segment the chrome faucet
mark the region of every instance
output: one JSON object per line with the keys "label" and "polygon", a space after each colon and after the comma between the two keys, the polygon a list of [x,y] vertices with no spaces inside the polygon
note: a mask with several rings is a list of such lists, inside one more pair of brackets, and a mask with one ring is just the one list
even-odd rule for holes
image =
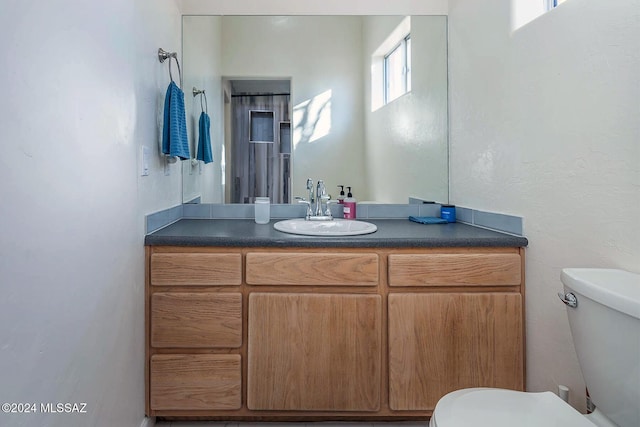
{"label": "chrome faucet", "polygon": [[323,201],[327,202],[329,200],[329,196],[326,193],[326,189],[323,180],[318,180],[316,191],[316,199],[315,216],[324,216],[325,212],[322,207]]}
{"label": "chrome faucet", "polygon": [[306,186],[309,198],[308,201],[301,197],[296,197],[299,203],[303,203],[307,205],[307,210],[305,218],[306,220],[317,221],[329,221],[333,219],[329,205],[330,203],[330,196],[326,194],[326,189],[323,180],[318,180],[318,181],[314,198],[313,180],[309,178]]}
{"label": "chrome faucet", "polygon": [[314,201],[313,184],[313,180],[309,178],[307,180],[306,187],[308,191],[309,199],[308,199],[310,203],[313,203]]}

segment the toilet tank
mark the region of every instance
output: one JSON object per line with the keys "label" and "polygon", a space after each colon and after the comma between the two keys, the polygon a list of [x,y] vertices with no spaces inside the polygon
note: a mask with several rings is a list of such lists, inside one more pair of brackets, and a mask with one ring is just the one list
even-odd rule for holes
{"label": "toilet tank", "polygon": [[640,427],[640,275],[620,270],[608,269],[566,268],[562,270],[561,279],[564,285],[565,293],[573,293],[578,301],[577,307],[573,308],[567,306],[568,318],[578,359],[591,399],[598,409],[612,421],[621,427]]}

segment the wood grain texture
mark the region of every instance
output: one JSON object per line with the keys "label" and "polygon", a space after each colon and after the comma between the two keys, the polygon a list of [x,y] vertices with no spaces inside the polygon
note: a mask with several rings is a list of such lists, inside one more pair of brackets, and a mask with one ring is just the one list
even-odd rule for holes
{"label": "wood grain texture", "polygon": [[189,285],[194,286],[236,286],[242,284],[242,257],[240,253],[189,253],[178,252],[174,253],[152,253],[151,258],[151,284],[157,286]]}
{"label": "wood grain texture", "polygon": [[307,253],[246,253],[246,282],[250,285],[296,285],[319,286],[327,285],[362,286],[377,286],[379,277],[379,268],[378,255],[374,253],[333,253],[329,252]]}
{"label": "wood grain texture", "polygon": [[235,348],[240,347],[242,343],[242,293],[213,293],[155,292],[151,298],[151,346],[158,348],[218,348],[222,347]]}
{"label": "wood grain texture", "polygon": [[457,389],[469,387],[496,387],[523,390],[523,350],[522,309],[521,296],[515,293],[459,294],[452,293],[430,294],[401,293],[388,295],[389,317],[388,331],[389,345],[389,375],[390,407],[394,410],[432,410],[439,399],[447,393]]}
{"label": "wood grain texture", "polygon": [[465,254],[443,254],[431,253],[429,254],[392,254],[388,256],[390,286],[444,286],[467,285],[500,285],[507,286],[521,284],[521,259],[518,253],[487,253]]}
{"label": "wood grain texture", "polygon": [[150,368],[151,373],[150,394],[151,408],[155,410],[209,410],[213,409],[226,410],[240,409],[241,405],[241,355],[205,354],[192,355],[184,354],[156,354],[151,357]]}
{"label": "wood grain texture", "polygon": [[[524,383],[524,248],[307,248],[147,246],[146,251],[146,413],[150,416],[245,421],[425,420],[431,413],[437,398],[456,388],[475,385],[486,379],[491,386],[521,389]],[[257,318],[249,313],[249,299],[259,294],[303,296],[301,302],[257,310],[263,314]],[[226,378],[212,380],[218,374],[203,357],[233,356],[239,360]],[[256,277],[246,277],[256,253],[270,283],[259,286],[249,281],[262,280],[260,271]],[[242,295],[240,304],[231,301],[210,312],[212,304],[204,301],[212,295],[223,296],[230,294]],[[492,297],[472,303],[447,297],[511,295],[503,305]],[[377,304],[359,302],[367,308],[357,309],[351,301],[336,300],[331,297],[378,298]],[[493,256],[505,256],[509,263],[517,259],[519,276]],[[379,330],[376,341],[369,326],[345,327],[338,324],[374,325]],[[393,309],[397,295],[411,295],[406,302]],[[241,316],[239,345],[237,323],[222,320]],[[518,308],[520,325],[513,321],[509,313]],[[421,299],[440,295],[441,302],[426,303]],[[249,326],[259,338],[249,345]],[[248,360],[256,347],[261,350],[253,363]],[[309,296],[329,298],[329,302],[305,298]],[[195,364],[179,357],[196,357]],[[188,298],[172,298],[176,295],[195,294]],[[401,335],[392,330],[414,330]],[[509,299],[520,298],[519,308]],[[355,268],[348,264],[360,256]],[[252,388],[256,401],[249,401]],[[207,340],[205,345],[188,346]],[[152,308],[157,309],[152,323]],[[251,371],[254,383],[248,380]]]}
{"label": "wood grain texture", "polygon": [[331,411],[376,411],[380,408],[381,365],[381,297],[377,295],[325,294],[294,294],[252,293],[249,299],[249,314],[247,407],[252,410]]}
{"label": "wood grain texture", "polygon": [[150,388],[149,384],[150,380],[150,358],[151,354],[150,341],[150,297],[151,293],[150,284],[150,259],[152,250],[150,246],[145,246],[145,299],[144,303],[145,333],[145,414],[147,415],[151,414],[150,399]]}

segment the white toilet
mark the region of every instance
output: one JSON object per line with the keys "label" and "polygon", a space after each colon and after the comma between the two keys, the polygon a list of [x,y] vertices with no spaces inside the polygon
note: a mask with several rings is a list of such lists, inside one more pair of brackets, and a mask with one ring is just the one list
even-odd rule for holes
{"label": "white toilet", "polygon": [[552,392],[532,393],[490,388],[477,388],[458,390],[445,395],[436,405],[429,426],[434,427],[595,427],[640,427],[640,275],[620,270],[571,268],[563,270],[561,276],[566,294],[559,294],[567,306],[569,322],[578,358],[591,399],[597,409],[590,415],[582,415]]}

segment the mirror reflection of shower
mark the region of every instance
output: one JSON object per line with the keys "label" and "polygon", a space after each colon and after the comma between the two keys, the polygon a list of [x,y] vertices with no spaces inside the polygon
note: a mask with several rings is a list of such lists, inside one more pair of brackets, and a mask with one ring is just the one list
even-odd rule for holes
{"label": "mirror reflection of shower", "polygon": [[225,203],[253,203],[256,197],[269,197],[272,203],[291,203],[291,122],[290,91],[291,83],[289,79],[241,79],[223,78],[225,139],[224,148],[225,157],[224,161]]}

